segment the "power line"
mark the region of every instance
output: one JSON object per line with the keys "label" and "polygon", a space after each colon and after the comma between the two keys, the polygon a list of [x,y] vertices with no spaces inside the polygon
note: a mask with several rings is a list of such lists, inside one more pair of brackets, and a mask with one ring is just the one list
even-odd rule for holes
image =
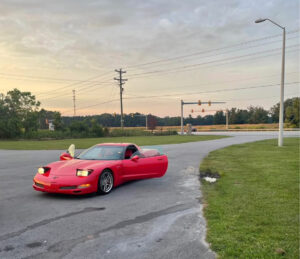
{"label": "power line", "polygon": [[[102,81],[95,83],[83,83],[83,85],[82,86],[78,86],[75,88],[79,91],[95,86],[97,86],[99,84],[106,84],[112,79],[110,78],[109,78],[104,81]],[[66,93],[66,95],[69,91],[69,89],[64,89],[60,91],[58,95],[57,96],[57,91],[56,91],[52,93],[47,94],[47,97],[45,98],[40,99],[42,100],[46,100],[53,99],[61,97],[63,93]],[[53,95],[55,96],[51,96],[51,95],[55,94]],[[111,71],[110,73],[112,73]],[[80,88],[82,89],[79,89]],[[50,95],[50,98],[49,96]]]}
{"label": "power line", "polygon": [[[276,34],[276,35],[267,36],[265,37],[247,41],[238,43],[237,44],[229,45],[224,47],[212,49],[204,50],[205,51],[195,52],[190,54],[177,56],[169,58],[163,59],[161,59],[154,61],[139,64],[128,66],[127,67],[129,68],[145,66],[151,64],[155,64],[169,61],[174,60],[176,60],[188,57],[193,56],[204,54],[211,52],[227,49],[243,45],[251,43],[268,39],[275,38],[283,35],[279,34]],[[297,29],[286,33],[288,34],[292,34],[298,32],[300,29]]]}
{"label": "power line", "polygon": [[[112,86],[116,86],[114,84],[110,83],[110,85],[106,85],[106,86],[99,88],[98,86],[98,89],[101,89],[114,85]],[[84,101],[81,103],[79,104],[86,103],[86,101],[85,101]],[[110,89],[113,88],[113,87],[110,87]],[[97,90],[97,89],[93,89],[96,90]],[[108,99],[110,99],[109,97]],[[90,92],[90,91],[89,90],[89,92]],[[112,96],[112,93],[111,94]]]}
{"label": "power line", "polygon": [[[202,66],[201,69],[205,69],[213,67],[221,66],[234,63],[237,62],[241,62],[254,60],[267,57],[275,56],[281,54],[281,52],[279,52],[277,53],[271,54],[258,56],[256,57],[252,57],[245,59],[235,60],[218,64],[214,64],[210,66]],[[194,67],[196,68],[184,69],[179,69],[167,71],[159,72],[158,75],[154,73],[153,74],[137,76],[135,77],[130,77],[130,79],[138,79],[146,77],[156,76],[160,76],[160,75],[173,73],[180,72],[186,72],[193,71],[199,69],[198,67]],[[288,53],[294,52],[299,50],[297,49],[293,50],[289,50],[285,52]]]}
{"label": "power line", "polygon": [[[171,87],[168,87],[168,91],[170,89],[175,89],[179,87],[181,88],[184,87],[184,88],[191,87],[195,86],[200,87],[212,85],[217,85],[227,83],[239,82],[249,80],[265,78],[273,77],[278,76],[278,73],[275,73],[277,74],[273,74],[264,76],[259,76],[243,78],[239,79],[223,81],[212,82],[202,83],[204,84],[200,84],[182,85],[184,86],[180,85],[175,87],[169,88]],[[290,72],[286,73],[286,75],[295,74],[299,74],[299,71],[293,71],[295,72]],[[137,96],[130,93],[128,94],[127,92],[127,95],[133,96]],[[156,88],[152,88],[150,89],[154,89]]]}
{"label": "power line", "polygon": [[[135,99],[143,98],[147,98],[160,97],[164,97],[161,95],[157,96],[145,97],[138,97]],[[96,104],[86,107],[83,108],[93,107],[91,106],[96,106],[99,104]],[[125,98],[128,99],[134,99],[132,98]],[[163,95],[165,96],[169,96],[171,95]],[[206,93],[204,92],[199,92],[202,93]],[[176,96],[177,95],[173,95],[171,96]],[[109,103],[110,101],[109,102],[105,102],[105,103]],[[190,94],[194,94],[196,93],[192,93]],[[99,105],[102,104],[101,102]],[[176,94],[179,95],[181,94]]]}
{"label": "power line", "polygon": [[[272,96],[265,97],[259,98],[259,97],[254,98],[238,99],[232,99],[226,100],[229,102],[245,101],[260,100],[270,99],[274,98],[278,98],[278,95],[274,96],[276,95]],[[287,98],[291,98],[291,97],[296,95],[299,93],[295,93],[293,94],[289,94],[286,96],[284,97]]]}
{"label": "power line", "polygon": [[[139,73],[133,74],[130,76],[136,76],[148,74],[154,74],[164,72],[169,72],[173,71],[175,72],[179,72],[183,69],[186,69],[200,66],[214,63],[222,61],[227,61],[240,58],[247,57],[255,55],[262,54],[269,52],[272,52],[277,51],[282,49],[280,48],[276,48],[269,50],[256,52],[243,55],[242,55],[221,59],[205,62],[187,65],[177,67],[169,69],[161,70],[157,70]],[[299,46],[299,44],[295,44],[295,45],[288,46],[287,48],[291,48],[294,47]]]}
{"label": "power line", "polygon": [[[175,60],[194,56],[205,54],[216,51],[233,48],[234,47],[246,45],[250,43],[275,38],[281,36],[281,34],[275,34],[277,35],[272,35],[261,38],[256,39],[238,43],[237,44],[229,45],[224,47],[195,52],[190,54],[173,57],[139,64],[127,66],[130,68],[133,67],[138,67],[147,65],[171,61],[171,60]],[[67,78],[61,78],[42,76],[26,75],[22,74],[6,73],[0,72],[0,75],[16,77],[21,77],[20,80],[27,78],[30,79],[42,80],[59,81],[69,81],[81,83],[90,81],[92,78],[96,78],[101,76],[104,74],[85,80],[79,80]],[[256,47],[261,46],[265,44],[269,44],[281,41],[281,39],[279,40],[273,41],[253,46],[249,46],[250,48],[252,47]],[[293,34],[299,32],[299,29],[298,29],[287,32],[287,34]],[[297,38],[299,38],[296,36],[288,39]],[[244,49],[239,49],[236,51],[242,50]]]}
{"label": "power line", "polygon": [[[113,99],[103,102],[101,102],[90,105],[77,108],[77,111],[80,110],[86,109],[91,107],[95,107],[96,106],[110,103],[115,102],[120,100],[118,99]],[[66,113],[67,111],[71,111],[73,110],[68,110],[62,113]]]}
{"label": "power line", "polygon": [[[81,91],[88,88],[95,86],[99,86],[99,84],[108,83],[106,82],[111,81],[111,79],[104,81],[96,83],[97,84],[93,84],[82,86],[85,87],[78,90],[79,91]],[[43,101],[48,100],[54,99],[60,97],[61,97],[63,92],[61,92],[57,95],[56,95],[44,98],[40,98],[40,100],[45,100]],[[69,90],[67,89],[65,90],[64,91],[64,92],[68,92]],[[101,88],[107,87],[107,85],[105,85]]]}
{"label": "power line", "polygon": [[112,74],[112,71],[108,72],[103,74],[88,78],[89,79],[84,80],[61,87],[51,90],[42,92],[41,94],[48,94],[52,92],[53,93],[57,93],[57,91],[64,90],[67,88],[74,87],[74,86],[82,84],[95,79],[101,77],[103,77],[107,75]]}
{"label": "power line", "polygon": [[[232,88],[224,89],[220,89],[208,91],[200,91],[185,93],[170,94],[162,95],[143,96],[129,97],[123,99],[144,99],[151,98],[164,97],[181,96],[198,94],[215,93],[221,92],[234,91],[250,89],[260,88],[277,86],[281,84],[270,84],[268,85],[263,85],[247,87]],[[300,82],[292,82],[288,83],[285,83],[285,85],[299,84],[298,83]]]}
{"label": "power line", "polygon": [[[212,93],[217,92],[236,91],[242,90],[259,88],[272,87],[280,85],[281,84],[271,84],[269,85],[262,85],[249,87],[245,87],[226,89],[221,89],[210,91],[193,92],[180,94],[173,94],[163,95],[143,96],[138,96],[130,98],[122,98],[125,99],[140,99],[155,98],[165,96],[165,97],[178,96],[192,95],[199,94]],[[120,99],[114,99],[107,101],[103,102],[95,103],[91,105],[80,107],[76,110],[81,110],[96,106],[110,103],[118,101]],[[287,85],[299,84],[299,82],[291,82],[289,83],[284,84]],[[71,111],[72,110],[67,110],[67,111]],[[63,113],[66,113],[66,110],[65,112]]]}
{"label": "power line", "polygon": [[[43,81],[57,81],[59,82],[54,82],[52,83],[65,82],[82,82],[82,80],[74,79],[61,78],[47,77],[37,76],[27,75],[21,74],[7,73],[0,72],[1,78],[4,76],[5,77],[17,77],[11,79],[22,80],[26,80]],[[91,82],[96,82],[94,81],[88,81]]]}
{"label": "power line", "polygon": [[[57,94],[69,93],[68,92],[70,91],[70,87],[64,89],[62,89],[58,91],[54,91],[49,93],[43,93],[38,95],[41,96],[45,96],[45,98],[48,98],[54,95],[57,96]],[[80,88],[85,88],[90,86],[94,86],[94,85],[106,83],[110,80],[111,80],[110,78],[103,81],[98,81],[95,83],[91,83],[87,82],[83,83],[80,85],[75,86],[75,87],[78,91]]]}
{"label": "power line", "polygon": [[[225,100],[226,102],[243,101],[247,101],[260,99],[261,100],[274,98],[279,96],[271,96],[273,97],[267,96],[269,97],[258,98],[236,99],[231,99]],[[98,103],[91,105],[82,107],[79,109],[76,110],[83,110],[88,108],[93,107],[100,105],[102,105],[119,101],[119,99],[114,99],[104,102]],[[290,98],[297,94],[297,93],[293,94],[289,94],[288,96],[285,97]],[[63,112],[60,114],[64,114],[68,112],[73,110],[68,110]]]}
{"label": "power line", "polygon": [[[274,43],[278,42],[280,42],[283,40],[279,39],[281,40],[272,41],[265,43],[260,44],[252,46],[244,47],[246,48],[236,49],[236,48],[232,50],[227,51],[214,54],[205,55],[201,55],[201,58],[215,57],[218,56],[230,53],[242,51],[249,49],[255,48],[263,46],[267,46],[265,45]],[[191,57],[196,57],[199,55],[192,56],[191,54],[191,56],[183,58],[181,58],[181,62],[183,62],[182,59],[193,58]],[[288,38],[288,40],[296,38],[298,39],[298,36],[296,36]],[[168,63],[174,60],[167,60],[162,63]],[[147,66],[147,69],[151,68],[153,66]],[[205,54],[207,53],[202,53]],[[161,64],[164,65],[166,64]]]}
{"label": "power line", "polygon": [[[235,46],[242,45],[262,40],[269,39],[279,36],[280,35],[274,35],[262,38],[244,42],[221,48],[204,51],[190,54],[189,55],[179,56],[172,58],[167,59],[168,61],[175,58],[177,59],[190,56],[203,54],[204,53],[230,48],[234,47]],[[78,81],[70,85],[52,90],[40,93],[43,95],[47,94],[48,95],[57,94],[57,91],[60,91],[60,89],[64,89],[62,91],[66,90],[65,88],[80,84],[86,83],[87,82],[91,82],[92,79],[112,73],[113,72],[109,72],[107,73],[90,78],[90,79]],[[40,79],[59,80],[70,80],[68,79],[53,78],[47,77],[27,76],[26,75],[23,77],[28,77]],[[288,32],[291,34],[299,31],[299,29],[292,31]],[[161,61],[166,61],[166,58],[165,60],[153,61],[157,63]],[[164,73],[169,71],[159,71],[160,73]],[[154,62],[148,62],[147,64],[153,63]],[[139,64],[142,65],[146,65],[146,64],[145,62],[144,64]],[[177,73],[177,70],[173,71]],[[89,86],[87,86],[83,89],[85,89]],[[53,98],[57,98],[55,95]],[[187,71],[189,70],[185,70],[183,71]],[[256,46],[251,46],[254,47]],[[145,72],[148,73],[150,72]],[[144,74],[146,73],[141,73]],[[136,78],[138,77],[133,77]]]}
{"label": "power line", "polygon": [[[175,70],[173,69],[178,69],[178,67],[176,68],[172,68],[172,71],[168,70],[164,70],[156,72],[157,73],[173,72],[177,72],[179,70]],[[202,63],[200,64],[195,64],[189,65],[188,64],[188,68],[191,67],[203,65]],[[216,60],[215,61],[211,61],[208,63],[214,62],[218,62],[223,61],[225,60]],[[92,87],[87,85],[85,86],[84,86],[82,90],[88,88]],[[189,71],[186,69],[184,70],[180,70],[180,72],[185,71]],[[230,60],[235,59],[239,57],[235,57],[231,58],[232,59]],[[256,55],[261,53],[254,53],[255,56]],[[263,40],[261,39],[258,39],[255,41],[259,40]],[[272,50],[270,51],[275,51],[276,49]],[[267,51],[262,52],[265,53],[269,51]],[[137,77],[132,77],[135,78],[139,78]],[[187,66],[183,66],[186,68]],[[142,75],[144,74],[146,73],[142,73]],[[251,54],[252,56],[253,54],[253,53]],[[292,47],[294,46],[289,46]],[[246,55],[242,56],[243,57]],[[249,42],[251,42],[250,40]],[[235,46],[234,44],[233,46]],[[221,49],[223,49],[222,47]],[[152,72],[151,70],[150,72]],[[207,54],[207,51],[206,52]]]}

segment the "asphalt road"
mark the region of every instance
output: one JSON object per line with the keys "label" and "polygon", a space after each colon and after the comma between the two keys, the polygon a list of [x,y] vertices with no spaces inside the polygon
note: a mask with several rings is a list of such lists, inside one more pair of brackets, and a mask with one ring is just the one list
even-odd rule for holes
{"label": "asphalt road", "polygon": [[[205,241],[205,235],[206,227],[202,212],[200,185],[198,178],[198,170],[200,162],[209,152],[229,145],[277,137],[275,132],[252,132],[250,133],[230,133],[231,138],[200,142],[162,146],[169,158],[169,168],[164,178],[131,182],[118,187],[107,196],[98,196],[94,195],[81,197],[54,195],[37,192],[32,189],[32,179],[37,167],[57,159],[62,151],[18,151],[0,150],[0,258],[133,258],[215,258],[214,254],[209,248]],[[299,135],[290,131],[286,136]]]}

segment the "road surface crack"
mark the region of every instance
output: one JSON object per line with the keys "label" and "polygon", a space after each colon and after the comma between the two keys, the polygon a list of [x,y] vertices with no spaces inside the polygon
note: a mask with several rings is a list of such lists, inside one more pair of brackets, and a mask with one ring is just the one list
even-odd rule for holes
{"label": "road surface crack", "polygon": [[47,251],[37,254],[33,255],[27,258],[45,258],[43,259],[52,258],[62,258],[71,252],[73,248],[79,244],[83,243],[87,241],[96,239],[102,234],[109,231],[126,227],[131,225],[138,224],[146,222],[163,215],[173,214],[179,211],[183,211],[191,208],[191,204],[180,204],[162,210],[148,213],[128,220],[122,221],[104,229],[99,230],[91,234],[81,236],[77,238],[65,240],[60,241],[53,244],[47,248]]}
{"label": "road surface crack", "polygon": [[103,207],[88,207],[79,211],[73,212],[68,213],[63,215],[47,219],[37,222],[22,229],[18,231],[13,232],[0,236],[0,241],[6,240],[20,235],[26,232],[27,231],[32,230],[39,227],[64,218],[75,216],[75,215],[87,213],[97,211],[105,210],[105,208]]}

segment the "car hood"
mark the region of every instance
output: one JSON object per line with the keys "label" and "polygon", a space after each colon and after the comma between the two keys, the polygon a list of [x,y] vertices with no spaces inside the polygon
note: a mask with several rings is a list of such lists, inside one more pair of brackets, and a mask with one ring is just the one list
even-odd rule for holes
{"label": "car hood", "polygon": [[87,160],[73,159],[71,160],[59,161],[48,164],[47,167],[51,168],[50,170],[50,174],[53,175],[76,175],[76,170],[79,169],[87,169],[100,170],[106,167],[110,166],[119,162],[120,161],[114,160]]}

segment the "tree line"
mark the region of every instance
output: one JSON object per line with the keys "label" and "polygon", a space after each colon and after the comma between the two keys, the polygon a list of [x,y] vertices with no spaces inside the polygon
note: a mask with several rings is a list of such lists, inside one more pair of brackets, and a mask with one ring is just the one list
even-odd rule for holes
{"label": "tree line", "polygon": [[[265,108],[251,106],[246,109],[231,108],[228,112],[229,118],[229,124],[248,124],[271,123],[278,123],[279,119],[279,102],[269,110],[263,109]],[[92,119],[104,126],[109,127],[120,127],[120,114],[114,115],[115,114],[104,113],[104,114],[88,116],[62,117],[62,120],[65,125],[70,125],[74,120],[81,121],[86,121]],[[184,124],[189,123],[193,125],[221,125],[226,123],[226,115],[224,111],[218,111],[213,115],[205,115],[203,116],[199,115],[195,117],[189,116],[184,118]],[[297,97],[285,100],[285,107],[284,112],[285,122],[289,124],[292,127],[299,127],[299,97]],[[124,114],[124,127],[146,127],[146,115],[140,113]],[[148,115],[148,124],[151,119],[155,118],[157,126],[178,126],[181,124],[181,120],[180,116],[174,117],[168,117],[170,116],[162,117],[151,115]]]}
{"label": "tree line", "polygon": [[[134,133],[117,132],[111,133],[107,127],[120,127],[120,114],[104,114],[89,116],[77,116],[71,117],[61,116],[60,112],[40,109],[41,103],[29,92],[23,92],[17,89],[8,92],[0,98],[0,138],[7,138],[34,137],[38,134],[48,136],[43,129],[48,129],[49,121],[53,122],[55,129],[55,133],[50,133],[53,135],[80,137],[88,136],[93,137],[98,137],[110,135],[132,134]],[[269,111],[261,107],[255,107],[251,106],[246,109],[233,108],[229,110],[229,124],[236,124],[278,123],[279,113],[279,103],[276,103]],[[183,119],[185,124],[189,123],[193,125],[212,125],[225,124],[226,120],[226,114],[222,111],[218,111],[213,115],[209,115],[193,117],[191,115]],[[285,122],[292,127],[299,127],[299,97],[286,99],[284,112]],[[180,116],[174,117],[167,116],[163,117],[147,114],[148,128],[153,129],[157,126],[180,126]],[[146,115],[140,113],[124,114],[124,127],[145,127],[146,123]],[[134,134],[142,134],[136,132]]]}

